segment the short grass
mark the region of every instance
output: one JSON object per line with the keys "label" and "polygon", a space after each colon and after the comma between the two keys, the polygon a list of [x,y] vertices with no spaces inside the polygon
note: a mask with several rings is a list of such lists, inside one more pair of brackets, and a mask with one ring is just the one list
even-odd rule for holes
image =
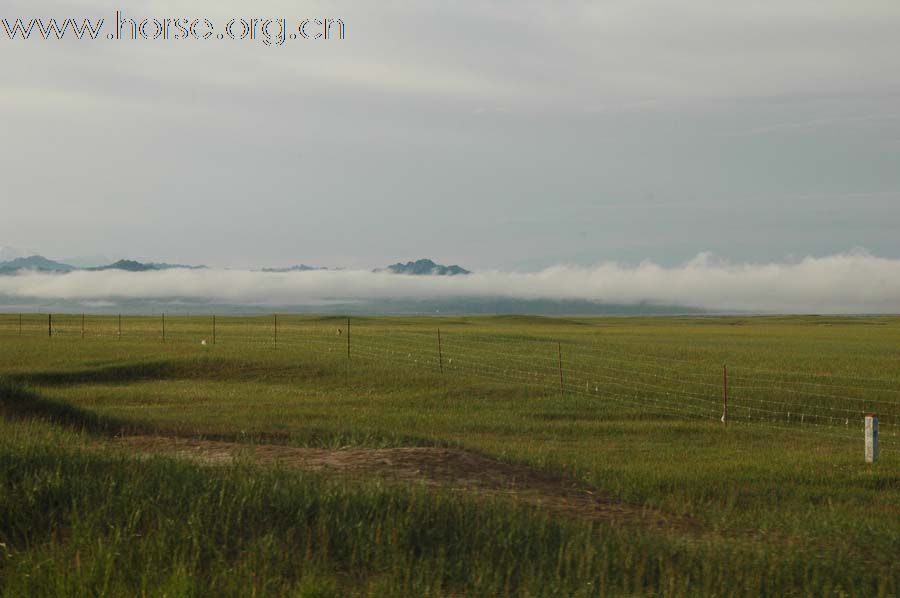
{"label": "short grass", "polygon": [[[896,437],[900,382],[900,318],[353,318],[348,359],[346,319],[278,316],[277,339],[274,318],[217,318],[214,345],[211,317],[167,318],[164,343],[161,318],[124,318],[121,338],[116,317],[86,317],[83,339],[80,316],[54,316],[54,337],[47,337],[47,316],[25,316],[0,316],[0,374],[5,377],[0,467],[3,478],[0,512],[0,577],[7,594],[302,595],[424,595],[813,594],[894,595],[900,592],[900,462]],[[636,505],[662,510],[693,522],[689,531],[610,521],[592,524],[462,495],[388,486],[364,480],[352,483],[254,466],[206,467],[162,458],[139,460],[102,440],[121,430],[319,447],[448,445],[559,472]],[[882,459],[873,467],[862,463],[861,413],[877,409],[882,420]],[[719,423],[723,363],[732,379],[731,426]]]}

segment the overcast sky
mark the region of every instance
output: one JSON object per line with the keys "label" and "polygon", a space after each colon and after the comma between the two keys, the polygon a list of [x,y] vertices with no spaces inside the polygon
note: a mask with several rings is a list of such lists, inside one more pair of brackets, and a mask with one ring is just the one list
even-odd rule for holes
{"label": "overcast sky", "polygon": [[584,2],[278,2],[129,2],[4,0],[0,18],[69,17],[112,18],[117,7],[134,17],[206,17],[223,26],[229,17],[343,18],[347,40],[297,41],[270,49],[255,41],[0,41],[0,245],[30,248],[53,257],[94,255],[234,267],[306,264],[367,268],[423,256],[476,269],[535,271],[557,264],[590,266],[607,262],[680,264],[705,251],[735,262],[769,262],[838,254],[860,246],[880,257],[900,259],[900,3],[889,1],[640,2],[635,0]]}

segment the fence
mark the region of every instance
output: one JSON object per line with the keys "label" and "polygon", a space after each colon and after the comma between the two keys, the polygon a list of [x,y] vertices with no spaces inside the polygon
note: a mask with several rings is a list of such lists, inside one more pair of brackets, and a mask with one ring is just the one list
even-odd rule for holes
{"label": "fence", "polygon": [[209,316],[165,320],[166,316],[111,316],[0,314],[0,334],[5,337],[92,338],[154,340],[163,343],[226,344],[281,350],[301,349],[333,354],[352,363],[358,360],[408,367],[442,376],[465,376],[544,391],[611,401],[675,418],[721,421],[723,425],[748,424],[813,433],[824,439],[861,441],[866,413],[879,414],[880,438],[883,448],[897,444],[900,419],[900,392],[894,380],[741,366],[643,354],[602,343],[525,337],[518,335],[457,333],[435,328],[366,326],[335,318],[293,320],[276,316],[233,317]]}

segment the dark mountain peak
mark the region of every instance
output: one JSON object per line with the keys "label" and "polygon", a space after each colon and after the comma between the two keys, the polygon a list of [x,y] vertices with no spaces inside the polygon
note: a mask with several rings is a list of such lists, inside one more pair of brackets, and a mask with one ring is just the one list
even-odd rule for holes
{"label": "dark mountain peak", "polygon": [[158,269],[156,267],[150,264],[146,264],[132,260],[126,259],[121,259],[111,264],[94,268],[90,268],[90,270],[100,271],[109,270],[122,270],[134,272],[150,271]]}
{"label": "dark mountain peak", "polygon": [[74,266],[54,261],[39,255],[33,255],[33,256],[18,258],[4,262],[0,262],[0,271],[7,272],[12,272],[20,270],[31,270],[49,272],[69,272],[76,269]]}
{"label": "dark mountain peak", "polygon": [[203,269],[207,266],[194,266],[153,262],[149,263],[144,263],[133,260],[125,259],[121,259],[114,263],[89,269],[93,271],[120,270],[135,272],[155,271],[180,268],[189,269]]}
{"label": "dark mountain peak", "polygon": [[387,271],[396,274],[419,275],[434,275],[443,276],[464,275],[471,274],[471,272],[457,265],[453,265],[447,266],[438,264],[429,259],[420,259],[414,262],[400,263],[392,264],[386,268]]}

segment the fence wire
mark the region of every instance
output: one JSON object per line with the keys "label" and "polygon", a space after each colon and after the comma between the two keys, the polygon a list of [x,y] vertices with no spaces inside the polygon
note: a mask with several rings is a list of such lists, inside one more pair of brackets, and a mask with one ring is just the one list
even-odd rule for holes
{"label": "fence wire", "polygon": [[590,398],[688,420],[721,420],[728,409],[725,422],[815,433],[823,438],[860,439],[865,414],[876,413],[880,421],[880,437],[883,445],[897,445],[900,432],[900,388],[892,388],[890,379],[727,365],[727,375],[720,364],[625,351],[609,344],[474,333],[404,327],[365,326],[337,318],[317,320],[269,316],[209,316],[191,318],[155,316],[99,316],[31,314],[1,314],[0,333],[8,343],[11,338],[44,336],[49,339],[110,339],[166,343],[240,346],[252,350],[274,350],[308,352],[368,363],[408,368],[428,376],[442,376],[447,380],[462,377],[543,392]]}

